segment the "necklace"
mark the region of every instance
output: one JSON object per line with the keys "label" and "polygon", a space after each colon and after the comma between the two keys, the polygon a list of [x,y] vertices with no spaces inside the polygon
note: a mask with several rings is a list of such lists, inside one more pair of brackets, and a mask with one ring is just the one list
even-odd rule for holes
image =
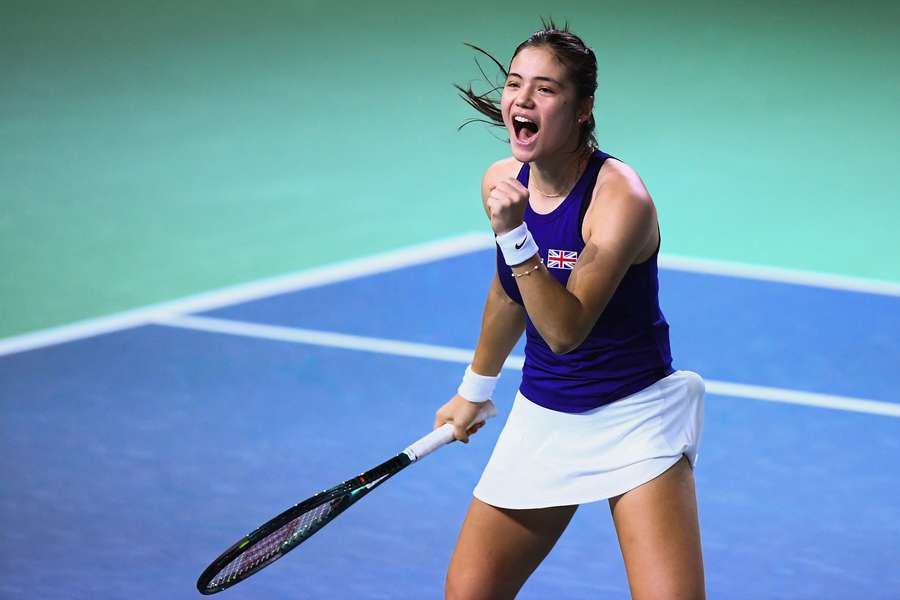
{"label": "necklace", "polygon": [[562,196],[562,192],[554,194],[549,194],[541,190],[536,184],[532,183],[532,187],[544,197],[547,198],[556,198]]}
{"label": "necklace", "polygon": [[[566,188],[566,191],[553,194],[549,194],[540,189],[533,180],[529,182],[532,187],[545,198],[557,198],[562,196],[570,190]],[[576,177],[579,177],[582,171],[583,167],[586,162],[584,156],[579,161],[577,170],[576,171]]]}

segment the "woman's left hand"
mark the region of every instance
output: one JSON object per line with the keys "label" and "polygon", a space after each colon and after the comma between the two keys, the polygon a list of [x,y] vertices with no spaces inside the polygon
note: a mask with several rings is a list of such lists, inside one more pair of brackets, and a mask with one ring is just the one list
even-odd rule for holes
{"label": "woman's left hand", "polygon": [[513,230],[523,222],[525,209],[529,199],[529,190],[513,177],[509,177],[490,187],[490,193],[486,203],[489,211],[491,225],[494,232],[498,236]]}

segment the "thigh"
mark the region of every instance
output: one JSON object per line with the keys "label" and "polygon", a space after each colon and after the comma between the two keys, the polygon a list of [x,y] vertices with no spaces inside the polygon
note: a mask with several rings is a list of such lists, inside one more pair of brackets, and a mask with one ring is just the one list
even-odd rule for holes
{"label": "thigh", "polygon": [[448,570],[445,593],[448,599],[463,600],[514,598],[521,586],[552,548],[572,518],[577,506],[570,506],[523,510],[500,509],[473,498],[459,536]]}
{"label": "thigh", "polygon": [[656,478],[620,496],[613,498],[609,502],[625,564],[633,600],[652,599],[692,600],[705,598],[703,565],[693,473],[686,458],[682,457],[675,465]]}

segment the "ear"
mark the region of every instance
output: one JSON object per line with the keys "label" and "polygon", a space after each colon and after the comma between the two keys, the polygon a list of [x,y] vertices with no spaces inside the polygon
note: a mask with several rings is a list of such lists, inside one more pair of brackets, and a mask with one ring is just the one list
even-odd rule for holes
{"label": "ear", "polygon": [[589,96],[580,101],[577,113],[577,117],[579,124],[586,122],[589,118],[593,110],[594,100],[594,96]]}

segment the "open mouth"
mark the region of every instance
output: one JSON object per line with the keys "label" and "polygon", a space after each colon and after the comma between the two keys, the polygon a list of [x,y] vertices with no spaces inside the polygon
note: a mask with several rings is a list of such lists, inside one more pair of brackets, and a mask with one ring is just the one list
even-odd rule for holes
{"label": "open mouth", "polygon": [[539,126],[533,121],[525,117],[518,115],[513,117],[512,122],[515,133],[516,140],[521,144],[527,145],[533,142],[539,131]]}

